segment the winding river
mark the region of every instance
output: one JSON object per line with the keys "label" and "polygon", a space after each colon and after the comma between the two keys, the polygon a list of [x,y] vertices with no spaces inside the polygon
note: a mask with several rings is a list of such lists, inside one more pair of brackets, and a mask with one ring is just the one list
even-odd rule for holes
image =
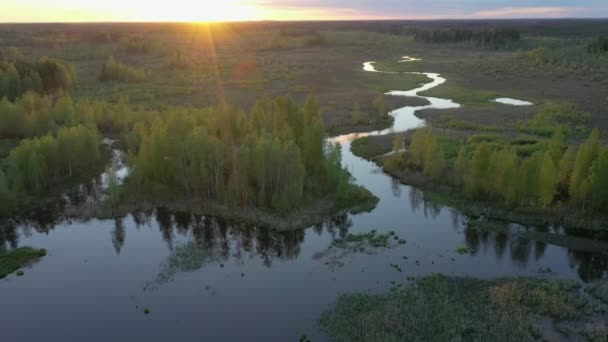
{"label": "winding river", "polygon": [[[377,165],[352,155],[349,144],[357,137],[404,131],[422,126],[425,122],[413,116],[415,111],[427,108],[454,108],[459,106],[451,100],[425,97],[431,103],[425,106],[400,108],[390,114],[395,118],[393,127],[387,130],[343,135],[329,139],[342,145],[342,159],[357,181],[381,199],[372,213],[340,216],[318,226],[299,231],[277,232],[262,228],[230,224],[212,217],[194,217],[187,213],[173,213],[160,209],[152,213],[137,213],[120,220],[67,221],[45,216],[40,222],[20,226],[13,232],[3,233],[0,238],[13,246],[26,245],[48,249],[48,254],[41,262],[26,270],[23,277],[10,276],[0,281],[0,320],[3,324],[3,341],[65,340],[108,341],[294,341],[304,334],[314,341],[327,340],[317,323],[322,312],[331,307],[340,293],[355,291],[384,292],[397,283],[407,283],[406,278],[434,273],[485,278],[525,275],[580,279],[587,281],[606,276],[608,260],[605,254],[582,252],[523,238],[519,232],[526,228],[511,224],[506,232],[479,233],[467,226],[468,219],[455,210],[424,201],[420,190],[400,184],[379,170]],[[335,238],[351,233],[365,233],[373,229],[379,232],[393,231],[408,242],[393,248],[364,253],[339,255],[328,259],[323,253]],[[446,80],[436,73],[424,73],[431,81],[414,90],[389,92],[396,96],[418,96],[419,92],[441,85]],[[366,62],[363,69],[368,72],[377,72],[373,62]],[[455,249],[467,245],[472,253],[459,255]],[[418,59],[406,56],[401,61],[415,63]],[[391,264],[399,265],[403,272],[398,272]]]}

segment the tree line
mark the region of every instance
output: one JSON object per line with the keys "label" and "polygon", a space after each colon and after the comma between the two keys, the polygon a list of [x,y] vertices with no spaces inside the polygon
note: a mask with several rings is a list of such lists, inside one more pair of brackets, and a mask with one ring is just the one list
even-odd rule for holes
{"label": "tree line", "polygon": [[346,208],[354,202],[361,203],[372,198],[370,193],[350,183],[350,174],[341,167],[339,146],[327,145],[319,104],[312,96],[301,107],[288,97],[260,100],[248,114],[231,106],[198,109],[194,108],[172,107],[161,110],[152,110],[129,105],[124,98],[115,103],[82,99],[74,101],[69,95],[51,96],[29,92],[14,102],[4,99],[0,101],[0,138],[22,141],[0,163],[0,201],[8,208],[13,208],[27,197],[45,192],[58,182],[90,176],[91,168],[100,166],[99,133],[123,136],[128,152],[128,161],[133,171],[127,182],[128,192],[145,197],[152,196],[161,200],[180,196],[193,197],[234,206],[250,206],[285,213],[299,206],[322,198],[332,200],[341,208]]}
{"label": "tree line", "polygon": [[608,53],[608,36],[599,36],[595,38],[587,45],[587,50],[589,53],[598,54],[604,54]]}
{"label": "tree line", "polygon": [[479,200],[497,200],[509,207],[547,207],[561,203],[575,206],[583,210],[593,210],[600,212],[608,206],[608,146],[600,145],[600,132],[596,128],[591,132],[587,140],[580,146],[566,145],[563,130],[559,128],[551,139],[531,154],[522,156],[515,146],[483,141],[479,143],[466,142],[458,144],[452,140],[446,141],[430,129],[419,129],[414,135],[406,152],[385,160],[385,167],[394,172],[406,170],[422,172],[428,179],[438,183],[447,183],[463,191],[469,198]]}
{"label": "tree line", "polygon": [[518,42],[521,38],[520,32],[517,30],[506,28],[478,29],[479,30],[450,28],[438,29],[412,28],[405,29],[406,34],[411,35],[415,41],[430,43],[437,43],[441,44],[450,43],[457,43],[470,42],[478,46],[489,48],[500,48]]}
{"label": "tree line", "polygon": [[137,123],[127,138],[130,160],[134,170],[128,181],[135,191],[146,196],[164,196],[176,192],[201,199],[215,201],[234,206],[265,208],[280,213],[285,213],[301,205],[320,198],[332,198],[341,206],[346,206],[353,196],[361,195],[362,189],[350,185],[350,175],[341,167],[339,146],[327,145],[318,102],[311,96],[301,108],[290,97],[280,97],[275,100],[263,99],[256,104],[249,114],[228,106],[203,110],[187,109],[175,109],[155,117],[152,121]]}
{"label": "tree line", "polygon": [[141,68],[132,67],[125,64],[119,62],[112,56],[110,56],[107,61],[103,64],[102,69],[98,78],[101,82],[108,81],[133,82],[137,82],[145,80],[147,78],[148,74],[145,69]]}
{"label": "tree line", "polygon": [[88,174],[94,165],[99,165],[101,158],[97,130],[81,125],[59,129],[55,134],[50,133],[38,138],[26,139],[22,140],[18,146],[11,151],[0,167],[0,215],[8,215],[19,205],[23,203],[30,197],[44,193],[57,184],[71,178],[81,177]]}
{"label": "tree line", "polygon": [[43,57],[36,62],[30,62],[23,59],[19,58],[11,62],[0,59],[0,99],[5,98],[10,101],[14,101],[29,91],[36,92],[42,94],[49,94],[54,92],[67,90],[73,84],[76,79],[76,73],[74,67],[70,64],[58,59]]}

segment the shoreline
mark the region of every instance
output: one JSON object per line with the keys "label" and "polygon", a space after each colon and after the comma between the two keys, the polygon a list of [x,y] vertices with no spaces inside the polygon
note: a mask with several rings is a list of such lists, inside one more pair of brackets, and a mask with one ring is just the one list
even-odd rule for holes
{"label": "shoreline", "polygon": [[215,201],[197,199],[169,201],[165,200],[148,200],[132,199],[126,200],[114,209],[106,204],[91,205],[87,204],[65,208],[63,213],[66,218],[89,220],[90,219],[108,219],[125,217],[131,213],[145,211],[152,211],[158,208],[164,208],[174,211],[184,211],[203,216],[214,216],[240,223],[262,226],[278,231],[285,231],[303,229],[325,222],[346,213],[354,214],[372,211],[380,200],[370,192],[366,190],[368,195],[365,200],[353,202],[346,208],[337,207],[335,200],[328,198],[317,199],[311,204],[303,206],[285,215],[281,215],[253,207],[234,207]]}
{"label": "shoreline", "polygon": [[462,191],[451,186],[433,183],[419,172],[395,172],[386,168],[381,162],[384,158],[371,158],[386,174],[406,185],[411,186],[423,191],[424,199],[438,204],[455,208],[470,218],[482,218],[520,224],[526,226],[559,226],[578,234],[585,233],[595,235],[594,238],[603,239],[608,239],[608,221],[604,218],[596,216],[583,216],[579,211],[566,207],[538,208],[523,208],[509,209],[497,202],[469,200],[462,195]]}

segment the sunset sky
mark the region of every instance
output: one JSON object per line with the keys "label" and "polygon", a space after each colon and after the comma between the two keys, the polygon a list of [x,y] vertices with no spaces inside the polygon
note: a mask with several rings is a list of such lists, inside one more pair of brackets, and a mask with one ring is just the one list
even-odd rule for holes
{"label": "sunset sky", "polygon": [[445,0],[258,0],[130,0],[85,1],[81,0],[5,0],[0,11],[0,22],[73,22],[96,21],[223,21],[246,20],[320,20],[343,19],[416,19],[456,18],[544,18],[577,17],[608,17],[608,0]]}

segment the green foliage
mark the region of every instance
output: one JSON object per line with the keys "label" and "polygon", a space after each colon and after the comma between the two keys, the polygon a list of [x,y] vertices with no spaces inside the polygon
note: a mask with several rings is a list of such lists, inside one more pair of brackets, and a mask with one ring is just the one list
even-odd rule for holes
{"label": "green foliage", "polygon": [[569,193],[573,201],[582,204],[584,207],[589,195],[591,191],[590,172],[599,150],[599,130],[594,129],[587,141],[583,144],[579,148],[572,173],[569,189]]}
{"label": "green foliage", "polygon": [[0,279],[1,279],[12,273],[16,271],[20,268],[38,260],[46,255],[46,249],[35,249],[28,247],[21,247],[10,251],[5,253],[0,251]]}
{"label": "green foliage", "polygon": [[103,66],[100,74],[98,79],[103,82],[104,81],[134,82],[139,82],[144,80],[148,77],[148,73],[144,69],[133,67],[117,62],[113,56],[110,56],[106,62]]}
{"label": "green foliage", "polygon": [[376,143],[372,138],[368,137],[364,137],[354,140],[351,144],[351,151],[356,155],[369,160],[373,158],[384,154],[390,152],[386,147],[381,144]]}
{"label": "green foliage", "polygon": [[[539,195],[540,203],[544,208],[552,203],[554,198],[557,194],[557,186],[559,179],[559,171],[555,162],[554,161],[554,155],[552,155],[552,151],[546,151],[540,170],[539,181]],[[561,158],[561,152],[557,157],[557,158]]]}
{"label": "green foliage", "polygon": [[378,122],[382,121],[387,113],[387,111],[384,96],[385,95],[381,94],[374,99],[373,104],[374,107],[376,111],[377,116],[377,120]]}
{"label": "green foliage", "polygon": [[121,194],[121,185],[115,167],[111,166],[106,170],[107,184],[107,190],[109,198],[109,201],[113,209],[115,209],[119,203]]}
{"label": "green foliage", "polygon": [[10,153],[6,160],[9,189],[19,196],[36,194],[42,192],[63,179],[86,174],[93,165],[97,165],[101,160],[97,132],[84,126],[61,128],[56,135],[49,134],[39,138],[25,139],[14,149]]}
{"label": "green foliage", "polygon": [[[463,190],[473,200],[499,200],[509,207],[547,207],[560,202],[568,202],[583,209],[590,207],[599,213],[606,205],[605,182],[608,182],[608,168],[606,150],[600,146],[598,129],[593,131],[586,142],[578,150],[573,146],[565,147],[563,130],[558,129],[549,141],[540,143],[535,140],[516,138],[511,140],[505,137],[482,135],[471,136],[465,143],[454,140],[441,142],[442,137],[429,129],[419,129],[414,134],[406,153],[398,154],[385,159],[384,166],[388,171],[398,174],[409,171],[421,172],[429,180],[436,183],[446,184]],[[521,152],[522,147],[529,149],[525,154]],[[528,146],[522,142],[534,143]]]}
{"label": "green foliage", "polygon": [[589,53],[598,54],[604,54],[608,53],[608,36],[601,36],[594,38],[587,46],[587,50]]}
{"label": "green foliage", "polygon": [[350,201],[358,202],[370,197],[369,193],[350,185],[350,175],[341,167],[339,146],[325,146],[325,133],[321,121],[320,107],[315,99],[311,96],[302,108],[286,96],[272,101],[265,98],[256,104],[249,115],[230,107],[211,108],[203,110],[189,109],[168,110],[150,120],[146,126],[135,125],[128,138],[130,160],[134,170],[128,181],[140,195],[164,198],[182,193],[202,199],[215,201],[235,206],[265,208],[281,214],[287,213],[299,206],[320,197],[331,197],[339,207],[348,207]]}
{"label": "green foliage", "polygon": [[470,172],[466,184],[467,193],[474,197],[480,196],[489,188],[490,166],[491,151],[488,143],[483,142],[477,146],[473,155],[470,166]]}
{"label": "green foliage", "polygon": [[585,133],[585,124],[591,116],[590,113],[578,111],[570,105],[566,104],[549,104],[543,106],[541,110],[537,113],[529,120],[518,122],[518,127],[520,131],[545,137],[551,137],[556,131],[560,130],[560,135],[559,139],[564,139],[564,135],[577,136]]}
{"label": "green foliage", "polygon": [[569,146],[560,161],[559,166],[559,174],[560,186],[564,187],[571,182],[571,177],[574,167],[576,161],[577,151],[576,147],[572,146]]}
{"label": "green foliage", "polygon": [[143,37],[132,36],[121,39],[120,44],[123,50],[128,54],[151,54],[157,52],[161,50],[161,45],[157,42],[152,41]]}
{"label": "green foliage", "polygon": [[402,134],[398,134],[394,137],[392,145],[392,150],[393,152],[397,152],[404,148],[404,135]]}
{"label": "green foliage", "polygon": [[48,94],[69,89],[76,79],[76,74],[75,69],[72,65],[60,60],[43,57],[38,62],[32,63],[19,59],[13,62],[8,62],[0,60],[0,99],[5,98],[12,102],[19,98],[24,94],[30,91],[36,92],[42,94]]}
{"label": "green foliage", "polygon": [[425,277],[406,287],[382,295],[359,293],[342,295],[334,308],[324,313],[321,319],[321,324],[332,339],[339,341],[532,341],[540,339],[535,327],[545,319],[560,321],[567,320],[569,325],[578,320],[593,322],[595,315],[601,315],[605,308],[587,300],[578,283],[566,280],[550,280],[519,278],[515,279],[483,280],[467,278],[452,278],[439,275]]}
{"label": "green foliage", "polygon": [[390,239],[393,239],[394,233],[380,234],[373,230],[367,233],[357,234],[349,234],[342,238],[337,239],[332,242],[332,247],[345,248],[352,248],[353,246],[357,247],[361,247],[361,245],[368,245],[372,247],[388,247],[390,243]]}
{"label": "green foliage", "polygon": [[465,245],[458,247],[456,250],[457,253],[462,255],[463,254],[468,254],[470,251],[469,247]]}
{"label": "green foliage", "polygon": [[169,67],[173,69],[186,69],[190,68],[193,64],[193,62],[188,56],[183,53],[178,51],[172,55],[169,61]]}
{"label": "green foliage", "polygon": [[598,210],[605,210],[608,206],[608,148],[604,147],[601,151],[593,168],[590,180],[592,192],[591,196],[592,200],[592,206]]}
{"label": "green foliage", "polygon": [[9,186],[9,180],[5,173],[0,169],[0,218],[8,215],[14,210],[16,205],[14,196]]}

